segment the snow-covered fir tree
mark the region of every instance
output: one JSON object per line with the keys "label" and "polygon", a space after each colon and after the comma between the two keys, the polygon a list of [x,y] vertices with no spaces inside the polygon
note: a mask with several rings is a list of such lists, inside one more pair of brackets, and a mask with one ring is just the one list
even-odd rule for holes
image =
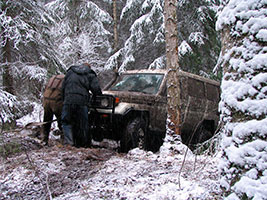
{"label": "snow-covered fir tree", "polygon": [[[164,9],[164,0],[140,0],[136,1],[128,0],[127,1],[121,12],[119,26],[119,40],[124,40],[124,42],[119,41],[120,49],[115,54],[111,56],[105,66],[107,68],[118,68],[122,71],[129,69],[152,68],[165,68],[165,32],[163,11]],[[216,63],[220,49],[220,45],[219,38],[215,30],[215,17],[217,9],[218,1],[186,1],[180,0],[177,7],[178,19],[178,33],[179,41],[180,63],[182,69],[199,74],[202,72],[210,72]]]}
{"label": "snow-covered fir tree", "polygon": [[[86,62],[90,63],[94,67],[103,67],[108,57],[112,52],[112,34],[110,31],[113,25],[112,18],[108,12],[104,10],[92,1],[84,1],[62,0],[55,0],[45,6],[52,14],[56,20],[56,25],[52,27],[50,34],[51,34],[53,42],[66,69],[72,64]],[[112,1],[104,1],[101,5],[112,8]]]}
{"label": "snow-covered fir tree", "polygon": [[221,64],[223,68],[222,92],[220,105],[221,119],[224,126],[222,142],[222,148],[223,152],[222,159],[220,166],[222,178],[221,179],[221,186],[225,192],[226,199],[231,199],[235,200],[242,199],[254,199],[260,200],[267,199],[267,137],[267,69],[267,23],[266,12],[267,2],[264,0],[229,0],[222,2],[225,6],[219,15],[217,23],[217,29],[222,31],[222,43]]}
{"label": "snow-covered fir tree", "polygon": [[25,113],[24,111],[25,105],[31,105],[20,100],[27,95],[27,99],[34,98],[40,98],[40,91],[46,78],[48,69],[55,69],[60,66],[56,54],[53,50],[47,34],[48,26],[52,21],[52,20],[43,8],[43,4],[37,1],[28,0],[12,1],[5,0],[0,2],[1,44],[1,77],[3,78],[1,82],[0,95],[1,117],[3,122],[9,121]]}
{"label": "snow-covered fir tree", "polygon": [[[113,47],[113,30],[114,22],[112,8],[112,0],[99,1],[95,0],[85,1],[71,1],[55,0],[48,4],[47,7],[57,19],[58,24],[53,27],[52,35],[53,40],[62,61],[67,66],[74,63],[87,61],[91,63],[96,67],[100,67],[105,66],[106,69],[112,69],[116,68],[122,71],[127,69],[154,68],[165,68],[165,49],[164,18],[163,14],[164,4],[164,0],[130,0],[124,1],[120,0],[116,0],[118,21],[118,45],[115,50]],[[180,0],[178,4],[178,24],[180,47],[181,66],[184,70],[200,74],[211,72],[216,62],[220,49],[219,37],[215,30],[215,16],[217,9],[218,2],[202,0],[197,1],[184,1]]]}

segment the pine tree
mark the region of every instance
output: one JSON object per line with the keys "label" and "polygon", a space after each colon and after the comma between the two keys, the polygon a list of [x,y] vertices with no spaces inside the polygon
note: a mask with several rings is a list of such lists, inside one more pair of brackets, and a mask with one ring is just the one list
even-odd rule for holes
{"label": "pine tree", "polygon": [[31,106],[30,102],[25,103],[22,99],[40,98],[40,92],[46,79],[47,71],[51,68],[56,68],[59,64],[57,57],[51,46],[47,32],[47,25],[52,21],[43,8],[43,5],[38,2],[25,0],[17,1],[5,1],[0,1],[0,13],[1,35],[1,60],[1,76],[3,76],[3,83],[5,91],[0,88],[1,93],[0,97],[1,117],[4,122],[12,120],[24,114]]}
{"label": "pine tree", "polygon": [[[7,32],[9,30],[5,30],[9,27],[5,27],[1,22],[1,31],[3,36],[1,40],[3,55],[1,64],[2,62],[3,64],[3,86],[4,90],[11,94],[15,94],[14,87],[14,86],[10,63],[11,61],[11,46],[9,36]],[[12,17],[12,13],[11,12],[8,8],[7,1],[3,1],[1,4],[1,9],[2,11],[6,11],[5,14],[8,17]]]}
{"label": "pine tree", "polygon": [[[135,1],[127,1],[123,8],[118,22],[119,42],[118,51],[111,56],[105,65],[105,68],[118,68],[122,71],[132,69],[157,68],[166,68],[165,40],[164,19],[164,0],[137,0]],[[209,1],[203,0],[193,0],[183,1],[179,0],[177,5],[178,15],[177,17],[178,21],[177,25],[179,30],[178,35],[179,57],[181,69],[198,74],[206,75],[211,72],[218,58],[220,50],[220,45],[219,36],[215,30],[215,21],[218,4],[218,0]]]}
{"label": "pine tree", "polygon": [[[84,1],[62,0],[56,0],[46,5],[46,7],[55,19],[56,23],[52,28],[50,33],[51,39],[55,45],[59,55],[59,57],[64,64],[66,68],[73,64],[86,62],[90,63],[92,67],[103,67],[108,57],[112,52],[112,46],[113,38],[109,28],[110,26],[112,31],[112,16],[92,1]],[[112,8],[112,3],[109,7]]]}
{"label": "pine tree", "polygon": [[267,194],[266,190],[267,186],[267,147],[267,120],[266,116],[267,112],[267,95],[266,91],[267,73],[267,37],[266,26],[267,28],[266,13],[266,1],[260,0],[249,1],[243,0],[230,0],[221,2],[226,5],[219,15],[217,23],[217,30],[221,30],[222,34],[222,51],[221,56],[223,71],[223,78],[221,87],[222,91],[220,105],[221,117],[224,124],[222,143],[223,156],[220,166],[222,176],[221,185],[225,193],[226,199],[267,199]]}
{"label": "pine tree", "polygon": [[[46,71],[60,66],[56,53],[53,50],[52,45],[49,40],[48,31],[48,25],[50,25],[52,21],[51,17],[46,12],[43,8],[43,4],[35,1],[27,1],[24,0],[20,1],[3,1],[2,3],[0,21],[1,21],[3,38],[2,37],[1,45],[4,55],[8,55],[9,55],[9,59],[5,56],[0,63],[7,63],[9,66],[10,77],[15,80],[12,87],[19,89],[21,85],[27,84],[30,80],[35,81],[35,85],[38,85],[38,88],[29,88],[35,90],[39,90],[46,78]],[[25,90],[16,90],[20,93]]]}
{"label": "pine tree", "polygon": [[177,0],[165,0],[164,10],[165,22],[165,26],[166,48],[166,55],[168,74],[168,82],[167,86],[168,94],[168,117],[170,121],[168,122],[169,129],[172,129],[176,134],[180,134],[180,89],[178,75],[179,68],[178,51],[178,39],[177,34],[178,36],[177,25],[177,13],[176,15],[177,7]]}

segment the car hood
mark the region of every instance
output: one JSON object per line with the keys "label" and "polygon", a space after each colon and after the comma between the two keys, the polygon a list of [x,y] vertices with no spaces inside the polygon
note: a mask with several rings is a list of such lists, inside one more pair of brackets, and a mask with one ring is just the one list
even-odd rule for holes
{"label": "car hood", "polygon": [[107,94],[112,95],[115,97],[117,97],[120,99],[120,103],[121,102],[144,104],[149,104],[154,101],[157,97],[157,95],[155,95],[147,94],[138,92],[116,91],[103,91],[103,94]]}

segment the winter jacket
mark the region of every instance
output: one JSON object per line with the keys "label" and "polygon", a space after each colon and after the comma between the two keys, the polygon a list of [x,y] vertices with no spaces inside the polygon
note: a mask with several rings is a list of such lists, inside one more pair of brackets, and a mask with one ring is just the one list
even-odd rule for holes
{"label": "winter jacket", "polygon": [[80,66],[72,66],[68,69],[62,85],[62,94],[64,102],[64,104],[70,104],[87,105],[89,101],[91,96],[89,92],[90,91],[91,91],[93,95],[98,95],[102,94],[100,86],[96,75],[94,71],[87,66],[83,65],[78,65]]}

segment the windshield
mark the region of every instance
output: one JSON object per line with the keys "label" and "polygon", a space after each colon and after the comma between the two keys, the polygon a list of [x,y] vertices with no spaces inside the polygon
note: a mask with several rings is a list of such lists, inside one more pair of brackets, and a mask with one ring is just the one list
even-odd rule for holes
{"label": "windshield", "polygon": [[164,74],[148,74],[145,73],[141,74],[126,74],[122,75],[121,79],[113,86],[108,90],[117,91],[129,91],[140,92],[148,94],[156,94],[158,91],[162,81]]}

